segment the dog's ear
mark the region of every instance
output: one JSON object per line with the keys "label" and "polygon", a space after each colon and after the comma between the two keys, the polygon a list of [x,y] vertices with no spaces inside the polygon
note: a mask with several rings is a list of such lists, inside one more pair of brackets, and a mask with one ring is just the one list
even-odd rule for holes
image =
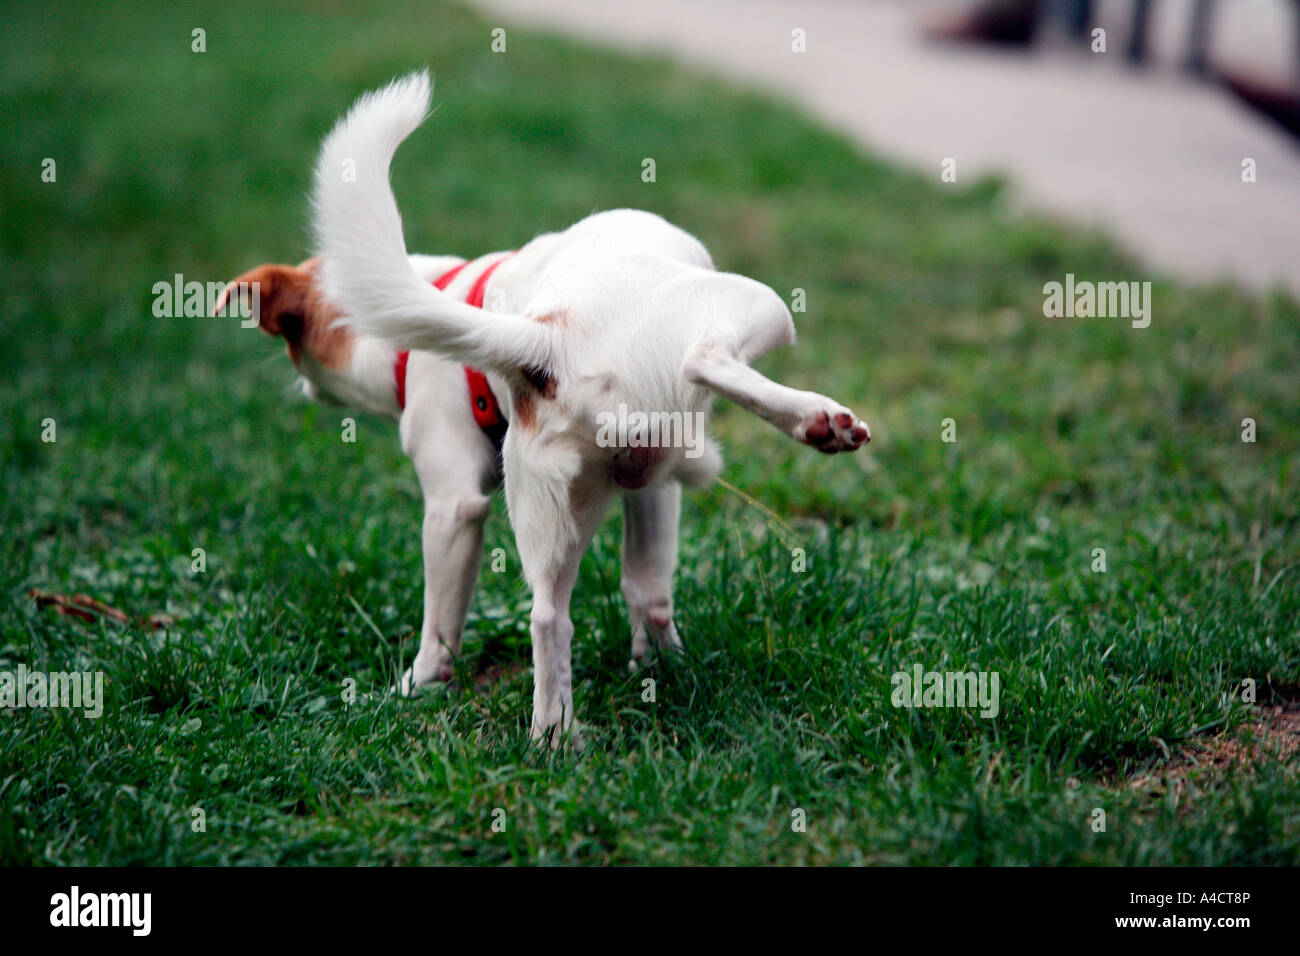
{"label": "dog's ear", "polygon": [[216,312],[221,313],[231,301],[241,299],[251,306],[261,329],[272,336],[282,337],[292,344],[298,342],[303,336],[306,311],[313,281],[309,267],[276,264],[263,264],[241,275],[226,286],[216,304]]}

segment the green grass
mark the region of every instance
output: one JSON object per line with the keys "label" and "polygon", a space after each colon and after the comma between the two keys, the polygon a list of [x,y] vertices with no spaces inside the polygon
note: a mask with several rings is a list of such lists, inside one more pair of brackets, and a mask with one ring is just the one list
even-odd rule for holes
{"label": "green grass", "polygon": [[[655,60],[634,60],[511,29],[507,55],[489,53],[490,25],[453,6],[322,3],[314,13],[236,1],[202,8],[76,4],[0,9],[0,266],[6,278],[0,344],[0,669],[104,670],[108,705],[99,721],[56,710],[0,710],[0,862],[24,864],[562,862],[600,863],[1247,864],[1300,862],[1300,796],[1296,765],[1261,755],[1243,768],[1195,774],[1183,788],[1133,788],[1198,733],[1236,734],[1252,714],[1234,690],[1255,679],[1261,705],[1295,701],[1300,677],[1297,480],[1300,309],[1293,298],[1156,281],[1152,327],[1134,331],[1124,320],[1044,319],[1041,286],[1052,279],[1152,279],[1107,239],[1064,225],[1011,217],[998,182],[944,186],[862,155],[791,108]],[[765,372],[842,399],[873,423],[875,442],[858,456],[820,457],[725,404],[716,419],[730,482],[781,516],[785,528],[722,487],[688,499],[676,602],[688,656],[655,664],[656,703],[624,668],[629,637],[618,591],[618,517],[609,518],[583,565],[575,604],[575,694],[588,745],[585,755],[539,751],[526,741],[532,679],[526,669],[478,693],[439,690],[417,701],[341,702],[343,681],[380,691],[414,651],[421,610],[418,485],[390,424],[362,417],[355,445],[339,441],[340,413],[293,398],[289,363],[271,341],[226,319],[153,319],[151,287],[178,272],[204,282],[305,254],[307,179],[319,138],[359,92],[426,62],[436,70],[438,113],[399,153],[395,180],[413,250],[481,254],[620,204],[656,210],[704,239],[720,266],[808,296],[799,347],[769,357]],[[499,501],[487,541],[509,555],[506,573],[484,573],[471,615],[463,676],[528,656],[525,589]],[[890,676],[912,666],[999,672],[1001,713],[892,707]],[[80,622],[32,606],[28,588],[85,593],[138,614],[167,610],[177,621],[167,633]],[[57,183],[40,181],[42,158],[57,159]],[[1245,416],[1258,421],[1258,443],[1240,441]],[[1106,548],[1108,572],[1091,572],[1092,549]],[[206,29],[207,53],[189,51],[194,27]],[[640,181],[645,156],[657,159],[657,183]],[[40,441],[42,419],[57,420],[57,443]],[[208,570],[191,574],[191,549],[202,547]],[[191,808],[205,810],[207,832],[191,831]],[[792,572],[793,547],[806,549],[808,570]],[[791,831],[794,809],[807,811],[807,832]],[[1096,807],[1107,811],[1106,832],[1088,826]],[[950,416],[958,441],[939,440]]]}

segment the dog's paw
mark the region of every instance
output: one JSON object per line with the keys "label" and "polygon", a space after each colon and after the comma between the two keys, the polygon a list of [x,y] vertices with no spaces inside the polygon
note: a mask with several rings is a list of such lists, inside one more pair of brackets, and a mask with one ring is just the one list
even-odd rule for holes
{"label": "dog's paw", "polygon": [[837,405],[826,399],[820,399],[819,407],[811,408],[801,416],[792,433],[796,439],[826,454],[832,454],[844,451],[853,451],[870,441],[870,430],[866,422],[859,419],[848,409]]}
{"label": "dog's paw", "polygon": [[680,653],[682,649],[682,641],[670,612],[659,610],[649,614],[634,629],[628,666],[629,673],[635,673],[649,662],[652,650],[660,655]]}
{"label": "dog's paw", "polygon": [[454,670],[449,660],[436,667],[422,668],[414,665],[406,670],[393,689],[394,694],[401,697],[417,696],[423,688],[429,688],[450,683],[454,677]]}

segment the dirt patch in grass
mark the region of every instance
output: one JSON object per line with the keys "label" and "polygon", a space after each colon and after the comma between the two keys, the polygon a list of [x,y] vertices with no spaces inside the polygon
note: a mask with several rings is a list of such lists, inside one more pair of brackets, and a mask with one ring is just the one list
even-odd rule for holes
{"label": "dirt patch in grass", "polygon": [[1172,787],[1181,792],[1192,781],[1204,775],[1251,770],[1261,760],[1292,761],[1300,747],[1300,702],[1290,701],[1284,703],[1259,706],[1256,717],[1233,732],[1193,740],[1178,751],[1169,762],[1133,779],[1130,784],[1131,788],[1163,790]]}
{"label": "dirt patch in grass", "polygon": [[521,661],[506,661],[491,664],[475,675],[473,682],[473,686],[476,691],[482,692],[499,682],[512,678],[524,672],[525,664]]}

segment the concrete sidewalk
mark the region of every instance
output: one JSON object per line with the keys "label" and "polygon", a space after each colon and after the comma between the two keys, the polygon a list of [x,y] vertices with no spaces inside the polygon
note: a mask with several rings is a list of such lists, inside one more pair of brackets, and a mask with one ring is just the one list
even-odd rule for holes
{"label": "concrete sidewalk", "polygon": [[[943,159],[955,158],[959,182],[969,182],[985,171],[1006,173],[1027,204],[1079,222],[1100,224],[1150,266],[1197,282],[1228,276],[1257,287],[1280,282],[1300,294],[1300,151],[1294,141],[1222,90],[1165,69],[1136,71],[1123,66],[1121,38],[1109,37],[1107,54],[1058,50],[1019,52],[931,45],[919,37],[913,5],[877,0],[658,0],[647,4],[586,0],[473,0],[485,14],[507,28],[513,23],[549,28],[628,49],[664,52],[690,63],[784,95],[872,150],[938,177]],[[1249,157],[1256,162],[1257,182],[1242,183],[1242,162]],[[791,51],[793,29],[806,30],[807,53]]]}

